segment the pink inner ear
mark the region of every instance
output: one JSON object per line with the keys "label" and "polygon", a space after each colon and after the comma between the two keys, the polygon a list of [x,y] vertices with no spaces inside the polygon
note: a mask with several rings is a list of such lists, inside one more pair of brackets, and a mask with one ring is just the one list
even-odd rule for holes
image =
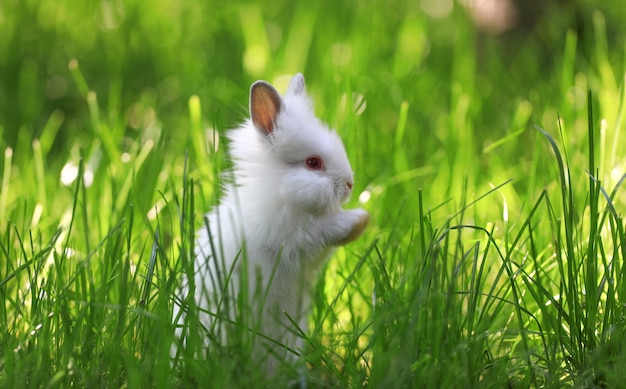
{"label": "pink inner ear", "polygon": [[274,124],[281,107],[281,99],[277,91],[272,86],[265,82],[260,81],[254,84],[251,89],[250,111],[252,120],[254,124],[268,135],[272,133],[274,129]]}

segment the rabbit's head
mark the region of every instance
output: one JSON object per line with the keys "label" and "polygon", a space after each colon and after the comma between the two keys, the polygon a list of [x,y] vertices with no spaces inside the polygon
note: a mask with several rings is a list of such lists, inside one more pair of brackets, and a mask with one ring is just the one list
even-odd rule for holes
{"label": "rabbit's head", "polygon": [[268,82],[258,81],[251,86],[250,95],[251,124],[254,129],[253,133],[247,132],[247,140],[241,139],[243,133],[237,134],[231,153],[245,176],[238,184],[245,186],[247,180],[263,180],[277,201],[294,210],[319,215],[337,210],[350,196],[353,183],[353,173],[342,142],[337,134],[331,130],[315,116],[311,102],[306,92],[304,76],[297,74],[291,80],[287,92],[283,98]]}

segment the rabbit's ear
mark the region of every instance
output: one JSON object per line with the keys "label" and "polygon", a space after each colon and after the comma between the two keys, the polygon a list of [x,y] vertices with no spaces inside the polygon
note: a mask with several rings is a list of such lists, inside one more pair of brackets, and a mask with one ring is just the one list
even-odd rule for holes
{"label": "rabbit's ear", "polygon": [[301,73],[297,73],[297,74],[293,76],[289,84],[287,93],[290,94],[300,95],[304,93],[305,93],[305,81],[304,77]]}
{"label": "rabbit's ear", "polygon": [[281,98],[277,91],[268,83],[264,81],[257,81],[251,86],[250,97],[250,112],[252,120],[255,126],[267,135],[272,134],[276,118],[280,111],[281,110],[282,102]]}

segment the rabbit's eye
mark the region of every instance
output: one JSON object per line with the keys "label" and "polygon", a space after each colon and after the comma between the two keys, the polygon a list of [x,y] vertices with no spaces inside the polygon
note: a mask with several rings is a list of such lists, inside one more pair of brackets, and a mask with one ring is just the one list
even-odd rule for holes
{"label": "rabbit's eye", "polygon": [[322,170],[324,167],[323,161],[321,157],[317,156],[311,156],[306,159],[306,167],[311,170]]}

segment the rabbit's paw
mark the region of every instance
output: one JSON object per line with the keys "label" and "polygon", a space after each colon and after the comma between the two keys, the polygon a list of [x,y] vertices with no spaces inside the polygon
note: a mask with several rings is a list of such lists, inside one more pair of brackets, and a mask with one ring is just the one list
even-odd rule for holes
{"label": "rabbit's paw", "polygon": [[338,241],[336,245],[344,245],[349,243],[353,241],[359,237],[363,232],[369,222],[369,213],[363,209],[359,208],[342,212],[340,215],[345,222],[347,222],[347,234]]}

